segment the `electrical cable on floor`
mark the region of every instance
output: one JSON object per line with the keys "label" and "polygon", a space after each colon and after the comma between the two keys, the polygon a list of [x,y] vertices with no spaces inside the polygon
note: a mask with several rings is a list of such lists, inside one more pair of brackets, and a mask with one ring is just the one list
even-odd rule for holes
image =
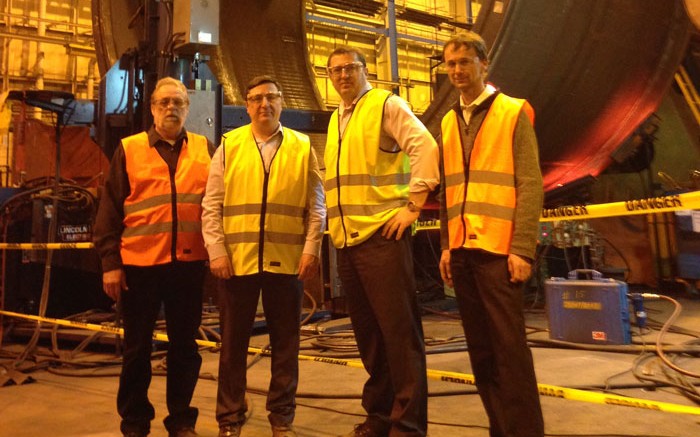
{"label": "electrical cable on floor", "polygon": [[[3,236],[6,241],[8,224],[12,219],[12,213],[18,209],[36,200],[51,200],[52,209],[49,220],[48,237],[48,243],[54,242],[58,227],[57,218],[60,209],[59,205],[70,204],[88,209],[94,217],[96,200],[88,190],[72,181],[47,177],[26,181],[24,185],[25,190],[5,200],[0,208],[3,215]],[[54,250],[48,249],[46,255],[38,314],[41,318],[45,316],[48,305],[52,263]],[[41,332],[41,323],[37,323],[32,336],[22,353],[18,355],[12,367],[16,369],[20,367],[24,361],[29,359],[38,343]],[[3,271],[1,289],[5,289],[5,258],[3,253]]]}
{"label": "electrical cable on floor", "polygon": [[445,311],[436,310],[428,306],[423,305],[419,307],[422,311],[433,314],[443,316],[447,318],[458,320],[461,320],[461,317],[457,314]]}
{"label": "electrical cable on floor", "polygon": [[[652,352],[656,351],[656,346],[652,345],[637,345],[633,344],[625,345],[600,345],[577,343],[553,339],[528,339],[529,347],[553,347],[565,349],[569,349],[590,351],[634,354],[645,351]],[[665,346],[666,351],[673,352],[700,355],[700,347],[690,346]]]}
{"label": "electrical cable on floor", "polygon": [[[545,432],[544,436],[551,437],[675,437],[670,435],[634,434],[612,434],[608,433],[594,434],[588,433],[584,434],[558,433]],[[366,417],[366,413],[354,413],[325,406],[314,405],[297,401],[296,406],[307,408],[348,416],[362,418]],[[489,427],[485,425],[453,423],[443,422],[432,420],[428,420],[428,426],[441,426],[453,428],[472,429],[482,429],[488,431]],[[246,391],[263,396],[267,396],[267,391],[253,388]],[[476,390],[472,393],[464,393],[476,395]],[[359,394],[355,398],[362,398]],[[297,394],[298,398],[303,397]]]}
{"label": "electrical cable on floor", "polygon": [[664,349],[663,340],[670,327],[680,314],[682,310],[682,307],[678,301],[668,296],[657,294],[647,294],[644,298],[657,298],[664,299],[673,303],[674,305],[674,311],[660,330],[658,334],[656,343],[657,353],[660,359],[670,368],[684,375],[693,377],[700,378],[700,374],[681,368],[667,358]]}
{"label": "electrical cable on floor", "polygon": [[426,347],[433,347],[447,345],[454,345],[456,344],[464,347],[464,350],[466,350],[466,340],[464,334],[457,334],[459,335],[452,336],[445,338],[437,338],[429,336],[424,336],[424,340]]}
{"label": "electrical cable on floor", "polygon": [[[696,338],[700,338],[700,333],[697,331],[684,328],[676,326],[671,326],[667,329],[669,333],[674,333],[676,334],[690,336]],[[658,330],[666,323],[659,322],[653,319],[649,318],[647,320],[647,325]]]}
{"label": "electrical cable on floor", "polygon": [[[262,359],[265,354],[269,353],[271,345],[269,343],[262,347],[261,346],[261,350],[248,360],[246,369],[249,369]],[[312,307],[308,315],[300,322],[300,326],[305,325],[315,314],[317,310],[318,306],[316,301],[310,293],[304,288],[303,292],[312,303]]]}
{"label": "electrical cable on floor", "polygon": [[[590,385],[580,388],[586,390],[609,391],[636,388],[653,390],[665,388],[671,388],[685,392],[687,397],[694,400],[697,395],[695,388],[696,384],[679,375],[670,374],[664,371],[666,378],[650,378],[641,371],[643,378],[637,378],[642,383],[634,384],[611,384],[611,380],[619,375],[610,376],[602,386]],[[340,333],[316,335],[309,337],[302,336],[302,342],[321,350],[325,353],[331,352],[333,356],[357,354],[352,330]],[[642,345],[600,346],[530,338],[529,341],[532,347],[562,347],[576,349],[620,353],[636,353],[655,352],[654,348],[644,342],[641,331]],[[56,368],[49,366],[49,371],[68,376],[113,376],[117,373],[115,369],[109,369],[109,364],[95,363],[95,366],[106,366],[90,369],[91,363],[87,362],[72,369],[66,369],[64,365],[73,365],[72,361],[50,358],[46,361],[61,365]],[[672,325],[679,310],[678,306],[674,312],[675,317],[669,318],[663,326],[664,332],[673,332],[694,337],[693,341],[683,345],[664,345],[661,352],[683,354],[683,356],[694,356],[700,353],[700,348],[697,344],[697,332]],[[466,342],[458,336],[446,338],[425,337],[426,346],[433,349],[432,353],[466,351]],[[306,393],[300,392],[298,397],[323,398],[339,398],[350,395],[319,393]],[[200,336],[220,336],[212,325],[200,327]],[[430,396],[450,396],[476,393],[475,389],[471,391],[454,391],[430,394]],[[93,339],[83,341],[73,353],[67,355],[73,359],[82,352]],[[528,335],[546,330],[535,327],[529,327]],[[200,378],[216,380],[216,376],[209,374],[202,374]],[[216,314],[208,311],[206,318],[210,321],[216,318]],[[36,368],[44,368],[46,362],[37,363]],[[100,317],[88,313],[82,316],[87,318]],[[162,362],[155,368],[167,366],[167,363]],[[664,341],[658,338],[656,348]],[[678,366],[676,356],[671,363]],[[158,323],[159,328],[163,329],[164,323]],[[256,363],[262,357],[253,357]],[[112,362],[114,368],[120,364]],[[54,353],[58,344],[54,343]],[[72,316],[74,320],[82,317]],[[311,319],[311,314],[305,320]],[[655,320],[650,323],[654,326]],[[57,339],[58,335],[52,337]],[[649,354],[653,359],[654,355]],[[638,368],[642,368],[641,363]]]}
{"label": "electrical cable on floor", "polygon": [[330,351],[336,353],[343,354],[340,356],[347,358],[349,353],[352,356],[359,356],[353,332],[336,332],[338,333],[316,335],[309,339],[312,346],[316,349],[326,352]]}
{"label": "electrical cable on floor", "polygon": [[[696,388],[682,375],[668,373],[668,368],[659,365],[656,354],[647,354],[635,364],[633,371],[636,378],[641,381],[649,381],[664,387],[676,388],[680,393],[697,403],[700,403],[700,396]],[[652,365],[659,367],[658,371],[666,376],[666,378],[659,378],[652,376],[654,372],[650,370]]]}

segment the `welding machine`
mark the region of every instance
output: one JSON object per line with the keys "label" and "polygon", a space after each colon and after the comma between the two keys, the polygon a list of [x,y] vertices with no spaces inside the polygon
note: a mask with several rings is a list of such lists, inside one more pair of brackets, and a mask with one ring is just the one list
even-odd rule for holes
{"label": "welding machine", "polygon": [[[552,278],[545,281],[546,304],[551,339],[590,344],[627,344],[631,342],[629,307],[626,283],[612,278],[603,278],[600,272],[587,269],[578,269],[568,273],[568,278]],[[587,275],[591,278],[581,279],[581,275]]]}

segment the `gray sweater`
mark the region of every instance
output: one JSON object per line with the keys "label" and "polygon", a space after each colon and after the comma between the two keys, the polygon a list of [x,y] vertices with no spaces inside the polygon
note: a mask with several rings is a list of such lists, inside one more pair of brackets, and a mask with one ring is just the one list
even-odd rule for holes
{"label": "gray sweater", "polygon": [[[513,142],[513,152],[516,198],[513,235],[509,252],[531,260],[534,258],[539,230],[538,225],[544,195],[538,153],[538,144],[533,125],[525,112],[521,111],[515,128]],[[461,136],[467,170],[471,150],[482,123],[494,99],[498,93],[494,93],[473,110],[468,128],[465,122],[458,102],[454,109],[458,114]],[[449,249],[447,229],[447,215],[445,200],[444,184],[442,184],[438,196],[440,204],[441,250]],[[440,180],[444,181],[443,151],[440,143]]]}

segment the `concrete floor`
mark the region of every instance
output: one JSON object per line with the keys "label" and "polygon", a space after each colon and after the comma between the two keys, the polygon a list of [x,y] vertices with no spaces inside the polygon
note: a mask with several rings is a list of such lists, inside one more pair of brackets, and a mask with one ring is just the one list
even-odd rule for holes
{"label": "concrete floor", "polygon": [[[554,347],[548,341],[546,312],[540,310],[527,313],[527,324],[533,331],[530,335],[539,383],[560,387],[578,388],[610,386],[608,392],[632,398],[689,407],[691,414],[541,396],[547,436],[641,436],[688,437],[700,435],[700,406],[670,386],[646,389],[636,386],[640,382],[631,372],[636,366],[646,375],[666,381],[679,376],[654,358],[645,361],[633,346],[614,348],[619,351],[594,350],[582,344]],[[118,366],[99,369],[89,378],[82,370],[79,377],[60,375],[55,371],[37,370],[28,373],[35,382],[21,385],[9,385],[0,388],[0,437],[74,436],[105,437],[118,436],[119,419],[115,405]],[[364,419],[359,395],[366,376],[364,370],[348,366],[303,360],[300,364],[300,384],[295,428],[301,437],[334,436],[345,433]],[[429,437],[488,437],[487,418],[473,386],[429,379]],[[430,370],[470,373],[469,361],[462,343],[446,340],[462,334],[458,320],[428,313],[422,320],[429,346],[428,366]],[[203,349],[202,378],[197,386],[193,404],[201,410],[197,430],[201,436],[216,437],[218,430],[215,415],[216,381],[218,353]],[[248,371],[251,417],[243,429],[243,437],[270,436],[263,393],[269,380],[269,358],[261,358]],[[700,299],[680,296],[675,298],[684,310],[664,339],[664,344],[679,346],[695,342],[700,334]],[[165,381],[163,377],[154,377],[149,396],[156,408],[156,419],[152,425],[152,437],[167,436],[162,424],[166,410],[164,400]],[[646,303],[651,321],[665,322],[675,307],[668,299]],[[21,340],[7,335],[2,348],[2,364],[9,365],[11,358],[25,348]],[[696,353],[675,357],[674,364],[691,373],[700,373],[700,361]],[[75,357],[85,360],[107,359],[115,356],[102,348],[100,352],[89,350]],[[659,332],[657,328],[642,336],[635,335],[632,343],[654,345]],[[325,324],[328,333],[342,328],[349,321],[342,319]],[[251,345],[261,347],[267,343],[265,334],[253,336]],[[700,379],[687,377],[688,382],[698,384]],[[41,358],[47,344],[43,347],[36,356]],[[302,344],[310,348],[311,339]],[[313,352],[308,349],[301,352],[309,355]]]}

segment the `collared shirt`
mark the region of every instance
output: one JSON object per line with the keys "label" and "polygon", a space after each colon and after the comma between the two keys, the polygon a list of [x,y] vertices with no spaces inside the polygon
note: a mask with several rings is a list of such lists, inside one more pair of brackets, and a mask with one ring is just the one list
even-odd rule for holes
{"label": "collared shirt", "polygon": [[155,147],[159,154],[173,171],[176,168],[183,142],[187,137],[187,133],[184,128],[175,141],[170,141],[162,138],[154,128],[150,128],[147,133],[150,147]]}
{"label": "collared shirt", "polygon": [[[223,142],[215,151],[210,168],[209,177],[205,196],[203,200],[203,213],[207,220],[203,220],[202,229],[203,238],[211,260],[228,255],[224,241],[223,220],[223,201],[225,193]],[[308,212],[305,244],[303,249],[303,253],[320,257],[320,253],[326,218],[325,199],[325,194],[318,162],[313,148],[309,156],[309,162],[307,196],[307,208]],[[271,152],[270,160],[265,163],[267,169],[272,159],[280,145],[284,134],[283,128],[280,124],[278,131],[269,138],[258,145],[265,161],[265,155]]]}
{"label": "collared shirt", "polygon": [[255,136],[255,140],[261,153],[266,172],[269,172],[270,164],[282,141],[283,138],[282,127],[280,123],[275,132],[265,139],[260,139]]}
{"label": "collared shirt", "polygon": [[[405,100],[393,94],[386,102],[384,109],[384,117],[382,123],[382,132],[380,138],[380,147],[384,150],[401,150],[408,155],[411,168],[411,178],[409,185],[410,192],[418,192],[431,191],[439,184],[439,152],[434,139],[419,119],[415,116]],[[340,135],[342,136],[357,102],[364,94],[372,88],[369,82],[359,93],[353,101],[351,105],[347,106],[341,101],[338,111]]]}
{"label": "collared shirt", "polygon": [[460,94],[460,106],[465,122],[468,126],[470,122],[472,113],[475,107],[476,107],[487,99],[491,95],[497,91],[494,86],[488,83],[478,97],[471,102],[467,103]]}

